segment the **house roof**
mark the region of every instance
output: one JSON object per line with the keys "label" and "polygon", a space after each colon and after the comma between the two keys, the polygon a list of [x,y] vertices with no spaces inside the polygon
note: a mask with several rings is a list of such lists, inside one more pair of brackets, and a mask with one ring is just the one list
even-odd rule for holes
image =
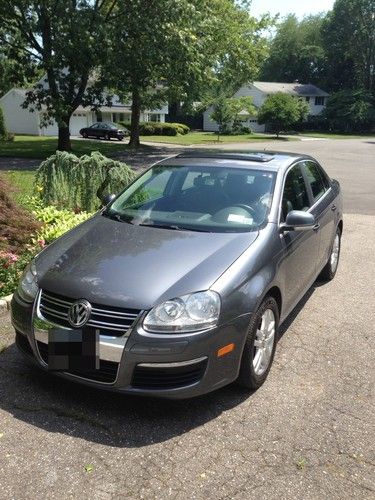
{"label": "house roof", "polygon": [[268,82],[254,81],[252,85],[259,90],[267,94],[270,94],[278,92],[282,92],[294,95],[303,96],[328,96],[329,94],[316,86],[312,84],[289,83],[273,82]]}

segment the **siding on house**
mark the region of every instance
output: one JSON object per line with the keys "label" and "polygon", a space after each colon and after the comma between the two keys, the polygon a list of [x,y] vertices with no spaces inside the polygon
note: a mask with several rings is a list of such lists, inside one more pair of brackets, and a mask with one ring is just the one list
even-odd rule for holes
{"label": "siding on house", "polygon": [[31,112],[22,108],[21,106],[25,98],[25,90],[19,89],[12,89],[0,98],[0,106],[3,111],[5,123],[8,132],[19,134],[39,135],[39,111]]}

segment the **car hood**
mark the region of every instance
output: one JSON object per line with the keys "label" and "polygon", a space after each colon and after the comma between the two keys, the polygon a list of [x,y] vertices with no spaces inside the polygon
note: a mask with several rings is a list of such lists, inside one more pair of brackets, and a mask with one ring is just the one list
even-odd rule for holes
{"label": "car hood", "polygon": [[258,232],[238,233],[209,233],[184,231],[138,226],[112,220],[98,214],[67,233],[41,252],[36,260],[39,287],[72,298],[85,298],[94,303],[123,307],[142,309],[148,309],[164,300],[196,291],[208,289],[217,279],[249,246],[257,238]]}

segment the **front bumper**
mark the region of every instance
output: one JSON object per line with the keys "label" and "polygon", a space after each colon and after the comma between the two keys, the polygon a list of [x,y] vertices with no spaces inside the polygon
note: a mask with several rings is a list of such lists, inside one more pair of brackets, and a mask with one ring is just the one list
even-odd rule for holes
{"label": "front bumper", "polygon": [[[141,327],[142,317],[121,337],[100,336],[99,352],[100,358],[100,369],[92,372],[49,372],[64,378],[90,386],[123,393],[172,398],[187,398],[197,396],[214,390],[233,382],[238,375],[243,347],[249,322],[249,314],[236,318],[224,325],[194,334],[176,335],[158,335],[146,333]],[[48,371],[47,359],[48,353],[48,321],[44,324],[36,323],[37,307],[26,303],[15,293],[11,304],[12,314],[12,322],[17,334],[17,345],[24,354],[41,368]],[[225,356],[217,357],[217,350],[230,343],[236,344],[234,350]]]}

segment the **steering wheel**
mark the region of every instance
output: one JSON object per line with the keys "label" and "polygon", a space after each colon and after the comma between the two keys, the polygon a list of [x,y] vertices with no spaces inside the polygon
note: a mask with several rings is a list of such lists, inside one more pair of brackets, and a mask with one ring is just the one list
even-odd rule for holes
{"label": "steering wheel", "polygon": [[256,210],[250,206],[245,204],[234,204],[236,205],[231,205],[231,207],[237,207],[246,210],[250,215],[255,216],[256,216]]}

